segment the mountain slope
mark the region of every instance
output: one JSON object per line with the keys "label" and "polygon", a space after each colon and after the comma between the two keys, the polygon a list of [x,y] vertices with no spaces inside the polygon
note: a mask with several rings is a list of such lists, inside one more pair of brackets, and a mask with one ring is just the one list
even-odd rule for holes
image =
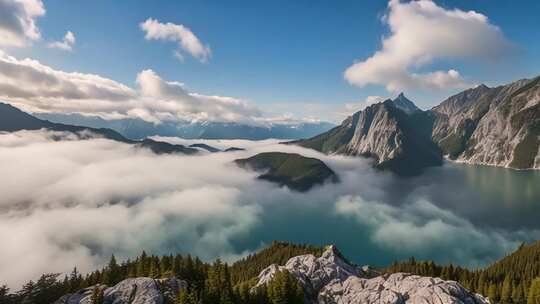
{"label": "mountain slope", "polygon": [[[408,100],[401,94],[398,98],[369,106],[365,109],[356,113],[349,117],[339,126],[327,132],[309,139],[296,141],[290,143],[310,148],[329,154],[341,154],[355,156],[364,156],[374,159],[376,167],[384,169],[389,169],[401,175],[415,175],[421,173],[424,167],[440,165],[442,161],[441,152],[431,139],[430,130],[435,118],[429,113],[415,110],[416,106],[410,106]],[[408,108],[407,112],[403,111],[400,107]],[[396,106],[396,101],[400,106]]]}
{"label": "mountain slope", "polygon": [[75,133],[85,131],[89,131],[105,138],[128,143],[132,143],[132,141],[125,138],[123,136],[112,130],[103,128],[92,128],[53,123],[43,120],[37,118],[20,110],[19,109],[8,104],[0,103],[0,131],[4,131],[11,132],[23,130],[32,130],[47,129],[55,131],[66,131]]}
{"label": "mountain slope", "polygon": [[496,262],[483,269],[471,270],[457,266],[451,265],[440,266],[431,261],[417,261],[413,258],[399,263],[394,263],[385,270],[389,273],[406,272],[424,276],[435,276],[447,280],[454,280],[459,282],[467,288],[478,293],[490,296],[496,303],[502,297],[511,297],[511,299],[507,299],[503,302],[511,302],[515,304],[525,304],[529,288],[534,279],[540,277],[540,240],[534,243],[527,245],[521,245],[517,250]]}
{"label": "mountain slope", "polygon": [[510,84],[492,88],[482,85],[465,91],[449,98],[431,110],[437,118],[432,133],[433,138],[450,158],[462,162],[477,164],[500,166],[519,169],[535,168],[540,170],[540,77],[530,80],[520,80]]}
{"label": "mountain slope", "polygon": [[143,148],[147,148],[157,154],[169,153],[195,154],[199,150],[179,145],[173,145],[168,143],[156,141],[149,139],[145,139],[141,141],[130,140],[113,130],[105,128],[95,128],[76,126],[64,124],[54,123],[44,120],[39,119],[16,108],[8,104],[0,103],[0,131],[13,132],[23,130],[34,130],[45,129],[53,131],[71,132],[82,138],[84,132],[89,132],[108,139],[130,144]]}
{"label": "mountain slope", "polygon": [[510,84],[492,88],[482,85],[469,89],[450,97],[437,106],[427,111],[421,111],[401,93],[396,99],[372,105],[350,116],[339,126],[329,131],[308,139],[295,141],[291,143],[330,154],[359,155],[373,158],[377,168],[387,168],[401,175],[415,175],[421,173],[424,167],[442,165],[442,155],[459,162],[497,166],[519,169],[540,169],[540,76],[533,79],[523,79]]}
{"label": "mountain slope", "polygon": [[319,159],[305,157],[298,154],[275,152],[267,152],[258,154],[249,158],[235,160],[235,163],[241,167],[263,172],[258,178],[279,184],[281,186],[286,186],[293,190],[302,192],[307,191],[316,185],[321,184],[328,180],[335,182],[338,180],[337,175]]}

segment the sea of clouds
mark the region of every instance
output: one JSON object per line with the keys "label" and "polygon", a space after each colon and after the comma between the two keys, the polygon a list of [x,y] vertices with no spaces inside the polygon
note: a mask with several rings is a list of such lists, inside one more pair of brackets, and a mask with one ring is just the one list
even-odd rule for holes
{"label": "sea of clouds", "polygon": [[[0,252],[0,279],[16,289],[25,282],[47,272],[66,272],[76,265],[83,273],[104,265],[112,253],[121,259],[133,257],[143,250],[156,254],[181,252],[196,255],[207,261],[219,257],[231,262],[267,244],[264,240],[249,246],[239,246],[242,240],[258,238],[253,232],[266,229],[270,222],[266,217],[273,211],[290,207],[323,210],[324,216],[357,223],[368,236],[364,241],[351,232],[350,242],[367,242],[386,252],[412,255],[422,253],[442,262],[452,262],[470,265],[482,265],[513,250],[524,237],[538,236],[538,232],[489,229],[476,226],[470,221],[419,196],[404,198],[400,205],[388,202],[388,193],[395,178],[391,174],[374,171],[366,159],[323,155],[315,151],[278,143],[274,140],[257,141],[233,140],[191,141],[175,138],[154,138],[180,144],[206,143],[218,148],[239,147],[245,151],[200,154],[192,156],[178,155],[156,155],[145,149],[101,138],[80,139],[72,134],[47,131],[22,131],[0,134],[0,237],[3,246]],[[306,193],[298,193],[255,178],[258,174],[236,167],[231,161],[265,151],[292,152],[321,159],[339,175],[341,183],[319,186]],[[288,223],[293,234],[296,225],[304,225],[300,213],[295,220]]]}

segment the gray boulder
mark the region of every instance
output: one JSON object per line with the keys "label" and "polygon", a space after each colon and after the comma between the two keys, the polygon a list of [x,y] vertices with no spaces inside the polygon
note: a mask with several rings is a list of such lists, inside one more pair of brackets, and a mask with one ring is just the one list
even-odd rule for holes
{"label": "gray boulder", "polygon": [[323,304],[365,304],[369,303],[392,304],[403,304],[407,303],[416,304],[448,304],[452,303],[475,304],[480,304],[489,303],[487,299],[478,294],[472,293],[455,281],[445,281],[439,278],[424,277],[403,273],[397,273],[379,276],[371,279],[366,279],[355,277],[348,278],[344,283],[337,280],[326,286],[319,294],[318,299],[318,303]]}
{"label": "gray boulder", "polygon": [[125,279],[114,286],[108,288],[104,285],[91,286],[75,293],[65,295],[53,304],[91,304],[91,298],[94,288],[100,288],[103,293],[104,304],[164,304],[166,299],[173,301],[181,288],[186,288],[187,282],[175,278],[161,279],[155,279],[144,277]]}

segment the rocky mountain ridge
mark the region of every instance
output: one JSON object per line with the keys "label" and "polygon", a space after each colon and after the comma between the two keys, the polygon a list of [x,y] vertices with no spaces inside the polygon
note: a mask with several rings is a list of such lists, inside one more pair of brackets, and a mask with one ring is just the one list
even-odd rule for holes
{"label": "rocky mountain ridge", "polygon": [[62,123],[81,126],[99,128],[108,128],[116,131],[129,139],[137,140],[152,136],[163,136],[180,137],[188,139],[237,139],[260,140],[272,138],[285,139],[304,138],[313,136],[326,131],[335,125],[327,122],[274,122],[257,125],[252,125],[230,122],[189,122],[185,121],[175,122],[164,122],[157,124],[134,118],[113,120],[108,120],[95,116],[86,116],[75,114],[35,113],[36,117],[58,123]]}
{"label": "rocky mountain ridge", "polygon": [[439,278],[425,277],[403,273],[386,274],[382,275],[365,267],[360,268],[348,262],[334,246],[328,246],[321,256],[317,258],[310,254],[291,258],[284,266],[272,265],[262,271],[258,278],[258,282],[252,290],[268,284],[278,271],[287,271],[293,275],[304,288],[305,296],[305,303],[331,304],[378,303],[398,304],[407,303],[455,303],[478,304],[490,303],[487,299],[480,295],[469,291],[455,281],[445,281]]}
{"label": "rocky mountain ridge", "polygon": [[415,175],[421,173],[425,167],[441,165],[443,156],[455,161],[473,164],[490,165],[518,169],[540,169],[540,77],[532,79],[526,79],[493,88],[481,85],[450,97],[437,106],[427,111],[420,110],[402,94],[393,100],[388,100],[375,104],[355,113],[343,121],[341,125],[334,128],[329,131],[308,139],[295,141],[291,143],[327,153],[369,157],[373,159],[376,167],[391,170],[402,175]]}
{"label": "rocky mountain ridge", "polygon": [[343,121],[341,125],[327,132],[309,139],[290,142],[307,148],[311,148],[327,154],[341,154],[353,156],[362,156],[372,158],[376,168],[389,169],[401,175],[419,175],[424,167],[442,165],[442,153],[436,144],[432,141],[429,129],[432,122],[431,117],[424,112],[416,108],[402,93],[398,98],[375,104],[355,113]]}
{"label": "rocky mountain ridge", "polygon": [[96,128],[57,123],[51,122],[47,120],[42,120],[22,111],[19,109],[8,104],[0,103],[0,132],[14,132],[24,130],[39,130],[43,129],[51,131],[66,132],[73,134],[80,139],[85,139],[95,137],[100,137],[132,145],[137,148],[149,149],[156,154],[173,154],[177,153],[182,154],[191,155],[199,153],[203,151],[212,153],[217,152],[226,152],[239,150],[239,148],[232,147],[222,151],[205,144],[193,144],[188,147],[183,145],[158,141],[147,138],[140,140],[132,140],[125,137],[112,129],[104,128]]}
{"label": "rocky mountain ridge", "polygon": [[498,166],[519,169],[540,169],[540,77],[530,80],[520,80],[510,84],[492,88],[482,85],[450,97],[430,111],[436,116],[432,133],[432,138],[441,148],[448,157],[459,162],[475,164]]}

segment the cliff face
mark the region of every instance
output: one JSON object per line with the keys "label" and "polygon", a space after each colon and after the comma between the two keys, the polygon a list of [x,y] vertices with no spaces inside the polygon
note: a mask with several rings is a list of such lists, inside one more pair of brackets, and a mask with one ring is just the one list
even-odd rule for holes
{"label": "cliff face", "polygon": [[459,162],[497,166],[519,169],[540,169],[540,77],[530,80],[520,80],[510,84],[493,88],[481,85],[450,97],[437,106],[427,111],[421,111],[401,93],[396,99],[373,105],[348,117],[341,125],[327,132],[306,140],[300,140],[292,143],[330,154],[339,154],[372,157],[376,167],[389,169],[401,175],[413,175],[421,173],[422,169],[429,166],[436,166],[442,163],[442,155]]}
{"label": "cliff face", "polygon": [[521,80],[507,85],[494,88],[489,88],[483,85],[460,93],[449,98],[431,110],[436,118],[432,134],[434,140],[449,158],[465,163],[489,165],[520,169],[540,169],[540,77],[530,80]]}
{"label": "cliff face", "polygon": [[357,156],[365,156],[373,159],[376,167],[391,170],[401,175],[412,175],[419,174],[424,167],[440,165],[442,161],[442,155],[439,149],[433,142],[431,138],[431,133],[425,130],[430,130],[434,120],[430,113],[420,111],[401,94],[398,98],[369,106],[365,110],[357,112],[348,118],[339,126],[314,138],[293,142],[298,145],[318,150],[324,153]]}
{"label": "cliff face", "polygon": [[411,303],[435,303],[444,304],[449,303],[488,304],[488,300],[467,290],[458,283],[453,281],[445,281],[438,278],[424,277],[402,273],[380,275],[366,267],[360,268],[348,262],[334,246],[329,246],[319,258],[309,254],[291,258],[284,266],[272,265],[262,271],[258,278],[257,288],[268,283],[278,271],[289,271],[300,283],[305,291],[305,303],[331,304],[378,303],[398,304]]}

